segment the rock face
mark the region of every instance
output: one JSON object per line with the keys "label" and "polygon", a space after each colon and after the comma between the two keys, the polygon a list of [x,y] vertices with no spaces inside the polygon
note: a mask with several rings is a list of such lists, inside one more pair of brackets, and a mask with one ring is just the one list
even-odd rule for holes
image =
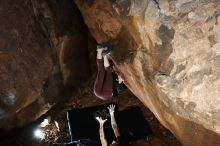
{"label": "rock face", "polygon": [[[77,86],[89,76],[89,69],[87,45],[87,32],[86,27],[83,22],[82,18],[78,9],[72,0],[49,1],[34,0],[30,1],[22,0],[13,1],[1,0],[0,5],[0,14],[1,18],[0,25],[0,105],[0,129],[10,129],[18,126],[22,126],[38,118],[47,111],[63,97],[62,91],[69,92]],[[81,63],[85,64],[82,67]]]}
{"label": "rock face", "polygon": [[110,41],[115,47],[112,57],[118,71],[121,75],[129,89],[152,111],[159,121],[179,138],[185,146],[215,146],[220,145],[220,100],[219,96],[220,90],[220,0],[74,0],[28,0],[19,0],[13,1],[1,0],[0,5],[1,16],[0,29],[0,129],[10,129],[17,126],[22,126],[36,119],[46,112],[54,105],[69,94],[88,78],[90,71],[88,52],[88,33],[81,16],[81,12],[85,22],[97,42]]}
{"label": "rock face", "polygon": [[220,138],[220,76],[220,4],[219,0],[174,0],[128,0],[124,1],[82,0],[75,0],[81,12],[90,31],[98,42],[109,41],[116,47],[112,56],[118,70],[130,90],[152,111],[162,124],[173,132],[181,141],[185,146],[202,145],[216,146],[220,144],[219,138]]}
{"label": "rock face", "polygon": [[[0,74],[1,72],[0,81],[1,82],[0,89],[0,121],[0,127],[10,128],[13,125],[10,123],[17,123],[18,125],[22,124],[20,122],[24,115],[28,117],[36,118],[35,116],[41,112],[48,105],[42,104],[43,100],[41,100],[42,86],[49,75],[55,73],[55,68],[53,68],[57,65],[53,62],[52,51],[48,43],[48,39],[43,35],[43,31],[41,30],[39,25],[35,22],[34,15],[30,2],[17,1],[16,3],[7,1],[1,1],[0,7],[1,11],[1,17],[2,19],[0,23],[1,34],[0,35]],[[24,113],[23,109],[28,109],[30,104],[33,109],[39,108],[39,111],[33,110],[28,113]],[[26,11],[29,12],[28,16]]]}

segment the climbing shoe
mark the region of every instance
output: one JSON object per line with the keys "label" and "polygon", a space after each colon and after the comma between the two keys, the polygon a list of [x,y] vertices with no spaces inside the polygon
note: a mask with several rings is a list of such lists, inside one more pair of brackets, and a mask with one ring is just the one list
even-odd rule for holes
{"label": "climbing shoe", "polygon": [[112,53],[113,49],[112,45],[108,42],[105,42],[97,45],[97,50],[101,48],[108,48],[102,52],[102,56],[109,55]]}

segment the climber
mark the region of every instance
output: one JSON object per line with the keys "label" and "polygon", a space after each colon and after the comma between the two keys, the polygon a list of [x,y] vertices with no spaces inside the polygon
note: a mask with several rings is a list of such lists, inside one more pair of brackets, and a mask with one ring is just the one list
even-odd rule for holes
{"label": "climber", "polygon": [[[115,112],[115,105],[112,104],[108,106],[108,110],[110,115],[111,125],[115,135],[116,139],[116,141],[113,141],[111,145],[110,143],[110,146],[129,146],[129,145],[121,135],[119,131],[118,126],[116,122],[114,114]],[[98,140],[84,139],[79,139],[81,140],[73,141],[72,141],[68,143],[54,143],[53,146],[100,146],[100,142],[99,144]],[[103,120],[101,117],[95,117],[99,124],[99,132],[100,136],[101,146],[108,146],[107,141],[105,138],[104,127],[104,123],[108,120],[106,119]]]}
{"label": "climber", "polygon": [[[115,104],[114,106],[113,104],[108,107],[108,108],[110,115],[111,121],[111,125],[117,140],[112,142],[113,143],[109,146],[127,146],[130,144],[126,143],[126,142],[122,136],[121,135],[118,128],[115,118],[114,114],[115,110]],[[99,127],[100,127],[99,131],[101,143],[102,146],[107,146],[107,142],[105,138],[104,127],[104,123],[108,120],[106,119],[103,120],[101,117],[96,117],[96,118],[99,123]]]}
{"label": "climber", "polygon": [[102,43],[97,46],[97,57],[98,73],[95,81],[94,88],[94,92],[97,97],[103,100],[106,100],[114,96],[120,92],[125,88],[123,82],[122,78],[119,76],[117,76],[113,68],[113,63],[109,60],[109,56],[112,52],[112,46],[108,43]]}

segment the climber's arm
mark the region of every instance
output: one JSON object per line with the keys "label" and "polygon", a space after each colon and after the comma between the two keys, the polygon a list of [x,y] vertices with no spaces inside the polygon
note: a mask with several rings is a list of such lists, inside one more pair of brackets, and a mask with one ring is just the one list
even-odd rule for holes
{"label": "climber's arm", "polygon": [[102,146],[107,146],[107,142],[105,138],[104,129],[104,124],[107,119],[104,120],[103,121],[101,117],[96,117],[97,121],[98,120],[100,127],[99,131],[100,137],[101,142]]}
{"label": "climber's arm", "polygon": [[111,122],[112,128],[114,132],[114,133],[117,138],[121,135],[119,131],[118,126],[115,119],[114,113],[115,109],[114,111],[115,107],[115,105],[111,105],[108,107],[111,118]]}

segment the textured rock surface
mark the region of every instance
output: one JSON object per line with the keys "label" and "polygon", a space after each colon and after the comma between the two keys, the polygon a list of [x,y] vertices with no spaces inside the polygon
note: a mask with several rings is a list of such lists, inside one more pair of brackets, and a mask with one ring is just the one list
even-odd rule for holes
{"label": "textured rock surface", "polygon": [[[219,78],[220,70],[220,0],[113,0],[75,0],[91,33],[98,42],[110,41],[115,47],[113,58],[119,73],[123,77],[128,88],[152,111],[162,124],[172,132],[187,146],[199,145],[214,146],[220,145],[220,100],[219,96],[220,82]],[[26,124],[34,120],[46,112],[57,102],[63,98],[62,93],[66,96],[72,91],[67,89],[77,88],[89,75],[88,51],[87,49],[88,43],[87,31],[79,12],[72,0],[33,0],[29,1],[21,0],[13,1],[1,0],[0,5],[0,84],[0,128],[8,129]]]}
{"label": "textured rock surface", "polygon": [[[87,78],[89,73],[89,67],[87,54],[87,31],[80,14],[76,6],[72,0],[61,1],[47,1],[35,0],[29,1],[23,0],[13,1],[1,0],[0,5],[0,14],[1,18],[0,25],[0,129],[10,129],[17,126],[22,126],[38,118],[47,111],[64,96],[61,91],[71,92],[67,89],[74,89],[81,82]],[[74,22],[76,18],[78,22]],[[85,64],[82,67],[81,63]]]}
{"label": "textured rock surface", "polygon": [[[1,11],[0,16],[1,14],[0,30],[1,28],[0,41],[0,74],[1,72],[0,80],[1,84],[0,85],[0,121],[0,127],[9,128],[15,123],[18,125],[25,121],[22,119],[25,114],[28,122],[32,118],[36,119],[35,115],[42,114],[44,108],[49,108],[42,99],[41,91],[42,87],[49,75],[55,73],[55,68],[56,64],[54,64],[52,54],[53,52],[50,47],[48,43],[48,39],[43,35],[43,31],[41,30],[39,25],[35,22],[34,15],[30,2],[18,1],[16,3],[7,1],[1,1],[0,7]],[[38,110],[34,110],[31,112],[28,105],[31,105],[32,109],[40,109]],[[24,113],[24,109],[28,109],[29,113]]]}
{"label": "textured rock surface", "polygon": [[206,145],[213,146],[220,145],[220,115],[220,100],[219,96],[220,90],[219,68],[220,60],[220,2],[217,0],[176,0],[144,0],[110,1],[94,0],[90,1],[86,0],[75,0],[91,32],[98,42],[109,41],[116,47],[113,55],[113,59],[117,65],[117,69],[122,76],[130,90],[151,110],[164,126],[171,130],[182,142],[186,146],[198,145]]}

